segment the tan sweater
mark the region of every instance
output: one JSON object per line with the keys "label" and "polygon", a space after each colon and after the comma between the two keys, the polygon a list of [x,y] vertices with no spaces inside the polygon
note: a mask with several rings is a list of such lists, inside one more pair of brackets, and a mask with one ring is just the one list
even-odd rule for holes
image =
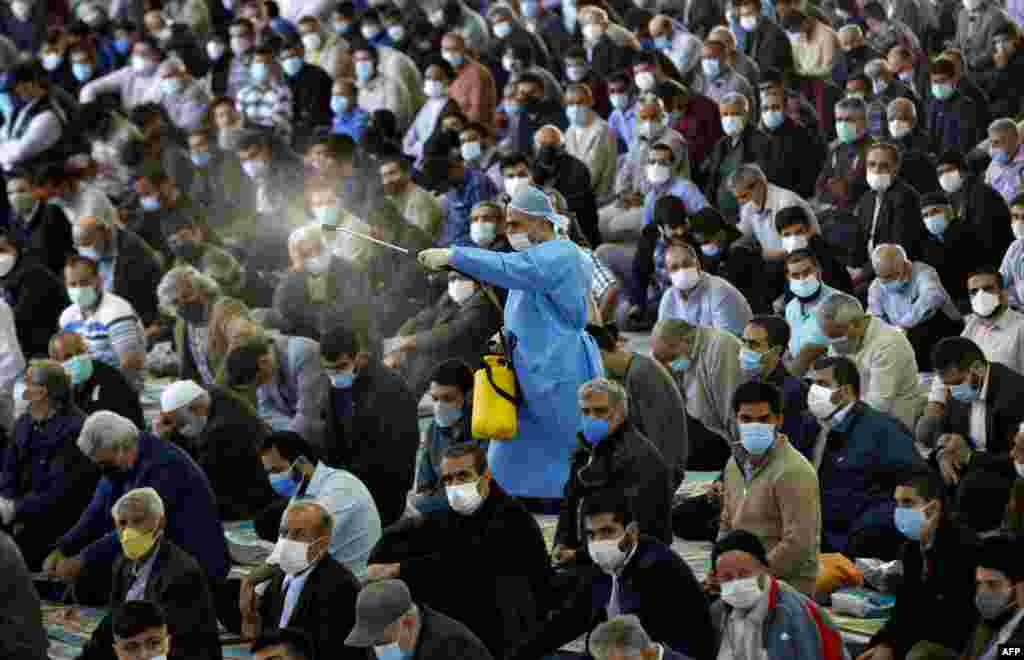
{"label": "tan sweater", "polygon": [[820,495],[818,477],[811,463],[790,444],[785,436],[779,434],[775,443],[768,451],[767,459],[753,470],[752,479],[748,482],[733,456],[725,468],[722,510],[719,537],[734,529],[743,529],[755,534],[765,545],[772,574],[808,595],[813,593],[818,571],[818,557],[821,533]]}
{"label": "tan sweater", "polygon": [[831,77],[833,62],[839,47],[837,33],[831,28],[813,18],[814,25],[809,38],[803,34],[793,45],[792,50],[798,75],[813,78],[827,78]]}

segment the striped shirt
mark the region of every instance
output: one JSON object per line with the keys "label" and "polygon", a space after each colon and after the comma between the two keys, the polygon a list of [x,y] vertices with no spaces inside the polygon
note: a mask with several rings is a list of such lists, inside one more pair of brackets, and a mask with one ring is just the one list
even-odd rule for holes
{"label": "striped shirt", "polygon": [[[99,306],[87,313],[74,303],[64,310],[59,319],[60,330],[75,332],[83,336],[89,347],[90,354],[101,361],[120,370],[120,360],[119,355],[131,352],[145,352],[146,345],[143,327],[134,309],[126,300],[112,293],[105,291],[100,294]],[[127,378],[140,389],[142,385],[142,374],[123,370]]]}

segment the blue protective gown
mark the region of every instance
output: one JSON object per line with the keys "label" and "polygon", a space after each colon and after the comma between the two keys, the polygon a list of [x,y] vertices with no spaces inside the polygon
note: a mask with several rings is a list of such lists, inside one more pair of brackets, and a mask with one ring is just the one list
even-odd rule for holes
{"label": "blue protective gown", "polygon": [[561,497],[568,475],[571,453],[575,446],[580,417],[577,393],[579,385],[604,374],[599,349],[585,329],[587,322],[587,299],[592,279],[592,264],[573,242],[566,240],[550,240],[521,252],[501,253],[481,249],[460,247],[453,248],[449,264],[454,268],[479,280],[510,290],[504,311],[505,330],[515,341],[513,360],[524,403],[518,407],[518,435],[509,441],[491,441],[488,456],[491,472],[505,491],[518,496],[553,498]]}

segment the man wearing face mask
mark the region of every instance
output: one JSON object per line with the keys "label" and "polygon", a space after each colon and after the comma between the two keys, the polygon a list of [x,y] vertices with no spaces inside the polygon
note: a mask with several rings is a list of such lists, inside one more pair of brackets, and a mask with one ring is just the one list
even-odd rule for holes
{"label": "man wearing face mask", "polygon": [[420,96],[422,81],[417,79],[411,88],[395,75],[395,71],[385,68],[381,54],[385,49],[363,42],[354,44],[352,56],[356,83],[358,91],[358,106],[372,115],[375,110],[389,110],[395,115],[400,131],[406,131],[416,114],[416,105]]}
{"label": "man wearing face mask", "polygon": [[856,365],[847,358],[827,357],[818,360],[808,376],[812,385],[806,399],[809,412],[820,426],[820,431],[804,452],[816,468],[821,486],[822,500],[823,552],[839,552],[852,557],[870,556],[888,560],[898,559],[901,538],[893,524],[893,503],[884,476],[923,466],[915,450],[911,432],[891,416],[882,414],[861,400],[860,379]]}
{"label": "man wearing face mask", "polygon": [[700,74],[695,75],[693,83],[694,91],[704,95],[718,103],[728,94],[737,93],[745,95],[752,104],[754,97],[754,88],[746,78],[734,70],[726,61],[724,45],[720,42],[710,40],[703,44]]}
{"label": "man wearing face mask", "polygon": [[66,113],[71,109],[63,106],[51,97],[49,83],[42,68],[36,62],[26,62],[13,68],[10,74],[9,88],[18,99],[18,109],[4,125],[0,145],[0,163],[6,171],[18,165],[25,167],[33,166],[49,159],[60,159],[66,147],[65,127],[69,118]]}
{"label": "man wearing face mask", "polygon": [[[940,477],[931,470],[912,470],[900,479],[894,492],[896,507],[894,514],[895,527],[908,539],[902,547],[903,582],[896,592],[896,604],[893,614],[879,632],[872,637],[867,650],[856,660],[893,660],[906,657],[956,658],[968,642],[977,618],[975,603],[975,577],[980,555],[976,535],[952,520],[945,494],[945,485]],[[930,612],[928,617],[920,616],[922,612]]]}
{"label": "man wearing face mask", "polygon": [[915,106],[915,113],[925,114],[925,104],[889,69],[887,60],[880,58],[870,61],[865,67],[864,74],[869,80],[871,94],[869,103],[868,118],[869,131],[874,138],[881,139],[892,136],[888,130],[886,119],[888,105],[894,100],[900,98],[911,100]]}
{"label": "man wearing face mask", "polygon": [[[634,54],[624,45],[616,43],[609,34],[609,18],[607,12],[595,5],[591,5],[579,11],[579,20],[584,47],[592,70],[600,77],[604,78],[629,67]],[[653,87],[653,83],[649,88],[643,91],[650,91]]]}
{"label": "man wearing face mask", "polygon": [[0,227],[0,296],[11,308],[17,333],[17,340],[26,354],[31,355],[45,354],[47,343],[57,325],[61,313],[70,303],[62,281],[31,255],[23,253],[12,233]]}
{"label": "man wearing face mask", "polygon": [[761,162],[763,155],[767,148],[767,138],[750,120],[751,100],[745,95],[737,93],[729,93],[722,98],[719,107],[724,135],[716,144],[709,157],[707,170],[708,178],[705,190],[705,196],[733,225],[740,221],[741,204],[736,198],[730,184],[731,176],[743,164]]}
{"label": "man wearing face mask", "polygon": [[779,390],[767,383],[749,382],[736,388],[732,403],[739,442],[732,444],[732,456],[725,468],[719,539],[735,529],[754,529],[768,551],[766,562],[772,574],[808,595],[813,592],[818,570],[818,551],[821,534],[821,517],[818,478],[813,467],[779,430],[783,421],[783,401]]}
{"label": "man wearing face mask", "polygon": [[949,293],[956,307],[965,313],[970,309],[970,300],[967,293],[968,276],[977,269],[989,265],[990,255],[986,253],[982,239],[976,233],[971,223],[957,216],[946,195],[939,192],[922,196],[922,221],[927,231],[921,250],[921,261],[935,268],[943,286]]}
{"label": "man wearing face mask", "polygon": [[477,61],[470,57],[465,38],[461,32],[453,31],[445,34],[441,42],[441,57],[451,65],[456,74],[449,89],[449,97],[456,102],[469,119],[479,122],[486,126],[493,125],[495,109],[498,101],[498,95],[495,81],[489,70]]}
{"label": "man wearing face mask", "polygon": [[346,524],[316,500],[297,500],[290,505],[281,521],[280,536],[267,563],[279,567],[259,601],[258,615],[243,622],[243,633],[287,627],[303,631],[310,637],[317,657],[328,655],[345,660],[355,660],[366,656],[342,645],[343,637],[355,622],[355,607],[360,588],[358,579],[347,567],[328,553],[328,543],[337,527]]}
{"label": "man wearing face mask", "polygon": [[853,275],[855,288],[867,286],[874,274],[870,256],[878,245],[885,243],[895,244],[902,247],[910,259],[917,259],[920,255],[921,246],[926,230],[920,221],[920,193],[898,178],[901,155],[898,146],[883,141],[870,147],[867,152],[866,166],[867,170],[866,179],[870,190],[864,194],[854,210],[859,222],[862,236],[866,238],[866,251],[857,255],[860,266]]}
{"label": "man wearing face mask", "polygon": [[867,132],[867,106],[862,99],[846,97],[835,104],[835,126],[838,139],[829,146],[824,166],[816,182],[816,201],[820,204],[834,207],[839,210],[852,211],[868,189],[866,181],[866,151],[872,141]]}
{"label": "man wearing face mask", "polygon": [[207,340],[210,310],[222,293],[216,281],[189,265],[180,265],[169,270],[160,281],[157,292],[163,308],[173,310],[176,318],[174,332],[179,354],[179,377],[208,384],[216,381],[216,366],[211,363],[207,349]]}
{"label": "man wearing face mask", "polygon": [[1022,45],[1020,28],[1012,22],[1006,24],[995,32],[991,46],[995,66],[991,70],[977,73],[979,85],[988,96],[990,101],[988,109],[991,117],[1011,117],[1020,114],[1022,96],[1024,96],[1024,82],[1021,77],[1024,73],[1024,49]]}
{"label": "man wearing face mask", "polygon": [[956,63],[945,55],[938,58],[930,67],[931,92],[927,107],[927,126],[931,149],[934,153],[942,153],[952,149],[967,153],[984,138],[985,109],[983,105],[964,93],[960,72]]}
{"label": "man wearing face mask", "polygon": [[569,125],[564,109],[561,105],[562,99],[550,100],[544,98],[544,83],[542,78],[532,73],[523,73],[514,79],[516,111],[510,113],[506,140],[513,149],[528,150],[533,147],[536,135],[544,125],[553,125],[563,129]]}
{"label": "man wearing face mask", "polygon": [[238,92],[252,83],[251,75],[252,54],[255,44],[254,37],[255,29],[251,21],[244,18],[237,18],[229,24],[228,32],[229,36],[228,44],[231,53],[231,57],[227,79],[226,95],[237,98]]}
{"label": "man wearing face mask", "polygon": [[[713,657],[714,636],[706,598],[690,567],[663,542],[656,537],[641,533],[632,495],[613,489],[604,489],[595,492],[584,499],[580,508],[580,534],[586,541],[587,554],[594,566],[583,566],[580,584],[567,604],[535,634],[525,640],[509,658],[513,660],[525,660],[544,656],[593,629],[596,624],[623,614],[635,615],[653,639],[664,645],[667,658],[669,649],[688,658]],[[671,593],[680,610],[687,612],[687,625],[679,626],[675,608],[665,608],[664,593]]]}
{"label": "man wearing face mask", "polygon": [[936,172],[935,159],[930,153],[925,135],[919,123],[919,112],[914,101],[908,96],[891,100],[886,107],[887,130],[892,142],[898,146],[902,152],[901,164],[898,176],[924,196],[941,190]]}
{"label": "man wearing face mask", "polygon": [[443,218],[443,211],[436,197],[418,185],[413,180],[410,161],[396,151],[392,153],[381,155],[378,160],[382,191],[406,221],[421,230],[432,240],[437,240]]}
{"label": "man wearing face mask", "polygon": [[947,196],[958,218],[967,223],[984,247],[984,255],[1003,255],[1014,238],[1010,224],[1010,215],[1007,203],[998,192],[970,171],[962,152],[948,151],[941,154],[937,161],[937,172],[940,185]]}
{"label": "man wearing face mask", "polygon": [[823,282],[820,263],[815,255],[806,249],[798,249],[787,255],[784,261],[788,289],[792,296],[785,306],[785,317],[790,328],[791,334],[788,350],[792,361],[789,367],[795,374],[803,374],[818,357],[826,352],[829,343],[828,338],[822,334],[816,318],[816,310],[820,303],[830,297],[836,290]]}
{"label": "man wearing face mask", "polygon": [[[495,658],[506,657],[526,635],[532,633],[547,616],[551,575],[550,562],[539,526],[519,500],[507,494],[493,478],[486,463],[486,449],[472,441],[450,446],[443,452],[440,467],[440,480],[443,485],[442,495],[449,504],[440,510],[406,518],[387,529],[372,553],[369,575],[371,580],[400,578],[421,594],[424,603],[445,612],[472,627]],[[480,598],[465,599],[467,589],[476,592]],[[475,562],[473,557],[489,557],[493,561]]]}
{"label": "man wearing face mask", "polygon": [[201,124],[209,104],[210,96],[200,83],[192,77],[185,65],[175,60],[168,60],[158,67],[159,84],[161,88],[161,105],[165,109],[172,124],[181,131],[190,131]]}
{"label": "man wearing face mask", "polygon": [[10,235],[19,245],[19,251],[40,262],[55,274],[59,274],[67,257],[75,252],[72,240],[72,229],[63,211],[39,196],[37,186],[40,182],[39,178],[22,169],[15,169],[6,174],[6,191],[10,212],[5,220],[6,228]]}
{"label": "man wearing face mask", "polygon": [[71,381],[71,397],[74,405],[87,415],[100,410],[109,410],[127,418],[139,426],[144,425],[144,418],[138,395],[120,372],[89,354],[88,345],[82,335],[74,332],[58,332],[49,342],[49,358],[62,364]]}
{"label": "man wearing face mask", "polygon": [[998,192],[1008,204],[1024,190],[1024,150],[1020,146],[1020,136],[1015,122],[1008,118],[1001,118],[991,123],[988,129],[990,162],[984,176],[985,182]]}
{"label": "man wearing face mask", "polygon": [[815,180],[824,160],[825,154],[820,139],[812,129],[788,117],[785,112],[787,99],[783,88],[761,84],[761,119],[758,128],[763,132],[765,152],[761,161],[769,180],[782,188],[791,190],[804,199],[813,198]]}
{"label": "man wearing face mask", "polygon": [[590,172],[584,163],[566,152],[564,135],[558,127],[551,125],[545,125],[538,130],[534,136],[535,158],[534,169],[536,173],[535,179],[536,185],[552,188],[557,191],[564,197],[568,211],[573,215],[587,242],[592,248],[596,248],[602,241],[598,229],[598,218],[595,194],[591,182]]}
{"label": "man wearing face mask", "polygon": [[128,110],[145,103],[159,103],[162,95],[157,72],[160,63],[164,57],[161,47],[151,37],[144,37],[133,43],[131,65],[116,70],[100,78],[91,81],[82,88],[79,94],[80,103],[91,103],[104,94],[115,94],[120,96],[122,109]]}
{"label": "man wearing face mask", "polygon": [[435,56],[428,62],[424,72],[424,93],[427,100],[419,110],[404,136],[402,146],[404,153],[420,163],[422,158],[424,145],[434,133],[443,114],[456,108],[456,104],[448,95],[450,85],[455,75],[454,70],[450,64],[439,56]]}
{"label": "man wearing face mask", "polygon": [[608,81],[608,88],[610,111],[608,118],[609,125],[617,137],[618,151],[620,155],[626,152],[632,143],[636,120],[637,107],[634,102],[633,93],[633,83],[631,77],[623,71],[610,77]]}
{"label": "man wearing face mask", "polygon": [[711,558],[713,570],[721,582],[722,601],[726,604],[719,656],[740,660],[752,660],[759,657],[780,658],[792,654],[796,657],[820,660],[838,660],[847,657],[838,628],[826,611],[772,570],[771,555],[757,536],[745,529],[737,529],[720,537],[713,549]]}
{"label": "man wearing face mask", "polygon": [[279,53],[279,62],[284,75],[284,81],[291,91],[292,109],[293,138],[296,143],[301,143],[312,134],[317,127],[329,125],[331,117],[330,106],[332,80],[322,68],[305,62],[305,48],[302,41],[294,40],[287,43]]}
{"label": "man wearing face mask", "polygon": [[174,442],[186,450],[205,472],[214,486],[220,514],[223,520],[251,520],[272,501],[274,496],[252,446],[259,446],[270,430],[241,399],[220,387],[202,388],[193,381],[183,380],[171,384],[161,394],[161,414],[153,426],[161,437]]}
{"label": "man wearing face mask", "polygon": [[742,338],[743,347],[740,353],[740,364],[744,377],[752,381],[763,382],[773,385],[783,394],[783,423],[780,429],[790,440],[791,444],[803,452],[810,443],[807,426],[801,416],[807,409],[807,387],[801,379],[790,374],[783,360],[790,338],[790,329],[786,320],[775,316],[754,316],[744,329]]}
{"label": "man wearing face mask", "polygon": [[239,90],[237,96],[238,108],[245,122],[258,126],[275,130],[284,135],[290,135],[293,128],[293,118],[294,106],[292,92],[288,85],[283,81],[273,50],[267,47],[260,47],[253,51],[250,72],[250,83]]}
{"label": "man wearing face mask", "polygon": [[998,644],[1017,645],[1024,643],[1024,627],[1021,622],[1024,618],[1024,596],[1021,592],[1024,576],[1020,569],[1021,546],[1018,539],[1008,536],[999,536],[981,541],[976,577],[975,603],[981,618],[965,651],[967,656],[981,660],[994,660],[997,656]]}
{"label": "man wearing face mask", "polygon": [[744,327],[753,315],[750,304],[742,293],[724,278],[702,272],[700,261],[693,247],[688,245],[670,245],[665,252],[665,265],[673,286],[663,294],[658,311],[658,319],[682,319],[693,325],[711,327],[740,336]]}
{"label": "man wearing face mask", "polygon": [[590,174],[591,186],[596,197],[596,203],[601,204],[612,196],[617,166],[617,147],[615,135],[606,121],[599,116],[595,109],[594,96],[589,86],[584,83],[574,83],[567,87],[565,98],[566,113],[569,120],[569,127],[565,133],[565,149],[567,153],[586,165]]}
{"label": "man wearing face mask", "polygon": [[996,34],[1008,24],[1009,18],[1000,7],[986,0],[964,0],[962,9],[958,14],[955,42],[961,51],[968,69],[975,72],[990,72],[995,66],[992,48]]}
{"label": "man wearing face mask", "polygon": [[15,47],[20,51],[33,53],[37,51],[43,43],[46,35],[45,4],[26,0],[19,0],[10,4],[0,15],[0,31],[9,38]]}

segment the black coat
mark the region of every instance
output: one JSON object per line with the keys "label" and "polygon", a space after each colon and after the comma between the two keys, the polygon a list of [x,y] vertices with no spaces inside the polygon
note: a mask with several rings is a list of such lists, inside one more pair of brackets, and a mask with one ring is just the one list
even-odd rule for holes
{"label": "black coat", "polygon": [[988,112],[990,117],[1016,117],[1021,113],[1024,94],[1024,52],[1018,49],[1013,54],[1005,68],[975,73],[976,81],[989,98]]}
{"label": "black coat", "polygon": [[968,301],[966,281],[969,274],[981,266],[992,263],[993,259],[992,253],[987,252],[985,247],[971,223],[959,219],[947,227],[941,241],[927,231],[922,241],[920,260],[936,268],[944,287],[954,301]]}
{"label": "black coat", "polygon": [[595,248],[600,244],[600,234],[598,228],[598,214],[596,198],[592,187],[590,174],[586,165],[574,156],[562,152],[550,170],[545,171],[539,163],[534,169],[539,175],[538,185],[555,188],[565,199],[568,210],[575,218],[587,241]]}
{"label": "black coat", "polygon": [[[724,183],[722,174],[720,170],[723,162],[734,149],[731,136],[723,136],[715,145],[708,159],[707,176],[707,182],[704,194],[709,203],[715,203],[718,198],[718,189]],[[741,135],[739,142],[735,148],[741,150],[740,163],[764,163],[770,150],[766,134],[759,130],[754,126],[748,124]],[[735,225],[739,218],[726,218]]]}
{"label": "black coat", "polygon": [[352,416],[341,417],[337,408],[337,400],[333,391],[327,397],[327,429],[329,464],[352,472],[367,486],[377,506],[383,526],[399,519],[404,512],[407,492],[412,488],[416,456],[419,446],[418,401],[406,384],[396,373],[371,361],[371,365],[361,371],[352,388]]}
{"label": "black coat", "polygon": [[14,217],[11,211],[7,214],[6,225],[16,239],[21,253],[32,257],[42,263],[56,275],[62,277],[64,264],[67,257],[76,253],[73,243],[71,225],[62,209],[52,204],[42,203],[37,206],[28,223],[23,223]]}
{"label": "black coat", "polygon": [[[355,606],[360,588],[359,582],[349,569],[328,554],[318,561],[310,571],[288,623],[289,627],[301,630],[311,638],[317,658],[332,658],[338,660],[371,660],[367,649],[345,646],[344,641],[355,625]],[[286,593],[283,587],[285,575],[279,572],[271,581],[260,603],[260,613],[263,627],[269,629],[277,628],[282,614]]]}
{"label": "black coat", "polygon": [[71,304],[62,280],[34,257],[23,253],[14,267],[5,277],[0,278],[0,288],[12,309],[18,341],[25,358],[48,355],[48,342],[57,330],[60,314]]}
{"label": "black coat", "polygon": [[606,79],[631,67],[633,58],[631,50],[625,47],[617,45],[609,36],[604,35],[593,48],[590,66],[595,75]]}
{"label": "black coat", "polygon": [[293,121],[293,135],[296,144],[302,144],[304,139],[311,135],[316,127],[331,125],[332,114],[330,108],[333,81],[321,67],[304,63],[299,72],[293,77],[285,76],[285,80],[292,93]]}
{"label": "black coat", "polygon": [[875,221],[875,209],[877,193],[872,190],[866,191],[857,204],[855,211],[864,239],[861,245],[864,251],[862,263],[870,263],[867,244],[872,238],[872,227],[874,223],[874,245],[886,243],[894,243],[902,246],[912,261],[919,258],[922,241],[926,230],[921,219],[920,198],[919,192],[897,178],[882,197],[882,204]]}
{"label": "black coat", "polygon": [[160,314],[156,291],[163,273],[160,257],[136,233],[124,228],[117,228],[115,232],[117,244],[117,257],[114,265],[113,292],[130,303],[143,323],[148,325],[159,318]]}
{"label": "black coat", "polygon": [[420,630],[413,653],[407,660],[449,660],[456,658],[463,660],[493,660],[493,657],[481,640],[464,624],[424,605],[418,605],[420,617]]}
{"label": "black coat", "polygon": [[252,519],[275,499],[257,452],[270,430],[248,403],[224,388],[214,386],[208,388],[211,399],[211,407],[206,427],[195,441],[175,433],[175,441],[185,449],[205,472],[215,493],[221,520],[227,521]]}
{"label": "black coat", "polygon": [[753,33],[748,34],[743,52],[754,60],[763,72],[770,67],[785,73],[794,71],[794,62],[791,46],[788,38],[780,26],[767,17],[761,16],[757,27]]}
{"label": "black coat", "polygon": [[975,571],[978,560],[978,541],[972,532],[948,520],[944,512],[932,548],[928,554],[931,569],[925,578],[922,573],[925,563],[920,542],[906,541],[902,552],[903,582],[896,594],[897,599],[893,613],[889,620],[870,642],[871,647],[883,642],[892,645],[896,658],[902,658],[916,642],[925,640],[934,642],[955,650],[963,649],[977,619],[977,612],[974,605],[975,585]]}
{"label": "black coat", "polygon": [[284,324],[281,329],[288,334],[319,340],[322,332],[336,324],[341,324],[357,333],[361,341],[368,341],[371,336],[369,302],[373,299],[366,274],[346,260],[332,256],[327,276],[327,302],[313,302],[309,295],[306,272],[290,271],[280,280],[274,293],[273,306]]}
{"label": "black coat", "polygon": [[[989,455],[1007,454],[1013,445],[1013,440],[1021,423],[1024,419],[1024,408],[1020,405],[1024,394],[1024,376],[997,362],[990,362],[989,380],[987,388],[985,421],[986,427],[986,443],[985,450]],[[972,446],[977,446],[976,440],[971,437],[970,428],[971,404],[950,399],[946,404],[942,419],[942,433],[956,433],[964,436]]]}
{"label": "black coat", "polygon": [[937,165],[933,156],[929,153],[924,136],[916,132],[898,142],[904,150],[898,177],[914,188],[922,195],[940,191],[940,187],[937,172]]}
{"label": "black coat", "polygon": [[971,225],[977,237],[983,244],[987,258],[986,263],[994,263],[1001,259],[1014,239],[1011,231],[1009,207],[1003,197],[993,188],[978,177],[969,176],[961,169],[964,180],[962,188],[950,198],[959,218]]}
{"label": "black coat", "polygon": [[[492,479],[487,498],[476,512],[468,516],[447,510],[406,518],[386,528],[381,539],[371,552],[370,563],[401,563],[400,577],[423,602],[465,624],[478,635],[495,658],[502,658],[517,646],[519,641],[533,633],[546,616],[551,573],[547,549],[538,523],[518,499],[508,494]],[[474,598],[464,597],[472,591]]]}
{"label": "black coat", "polygon": [[[581,439],[574,453],[564,494],[554,542],[570,548],[584,549],[586,544],[582,529],[583,522],[578,516],[583,499],[599,490],[612,489],[626,493],[630,500],[642,534],[650,535],[668,544],[672,542],[671,511],[673,474],[666,464],[659,450],[628,421],[621,429],[604,440],[592,451],[589,442]],[[582,469],[585,479],[579,477]]]}
{"label": "black coat", "polygon": [[[202,568],[192,556],[165,537],[160,542],[155,561],[145,589],[145,599],[160,605],[166,614],[169,632],[173,639],[172,648],[168,660],[219,660],[222,656],[218,634],[216,608],[210,584]],[[134,580],[132,569],[133,562],[121,555],[114,561],[110,608],[114,609],[123,602]]]}
{"label": "black coat", "polygon": [[97,411],[109,410],[129,419],[140,428],[145,428],[145,422],[138,394],[121,371],[94,358],[92,376],[86,381],[73,389],[73,403],[88,416]]}
{"label": "black coat", "polygon": [[778,186],[795,192],[806,200],[814,196],[815,182],[825,158],[825,146],[816,130],[809,129],[787,117],[777,130],[759,129],[764,137],[763,142],[762,166],[769,181]]}

